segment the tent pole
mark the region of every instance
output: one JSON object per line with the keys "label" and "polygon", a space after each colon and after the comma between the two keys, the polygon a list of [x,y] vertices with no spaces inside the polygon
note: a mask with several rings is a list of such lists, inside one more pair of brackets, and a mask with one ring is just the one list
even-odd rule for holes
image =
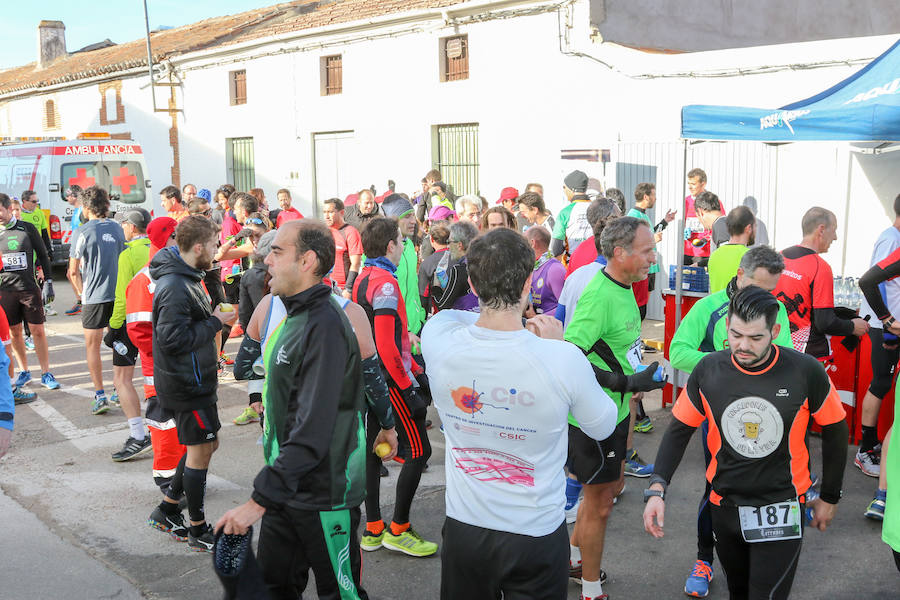
{"label": "tent pole", "polygon": [[[675,294],[675,329],[680,325],[682,317],[681,310],[682,300],[684,259],[683,240],[679,243],[679,250],[677,253],[677,263],[675,283],[676,287]],[[686,225],[686,195],[687,191],[686,186],[687,170],[688,139],[683,139],[683,166],[682,189],[682,209],[680,223],[682,224],[681,231],[683,232]]]}

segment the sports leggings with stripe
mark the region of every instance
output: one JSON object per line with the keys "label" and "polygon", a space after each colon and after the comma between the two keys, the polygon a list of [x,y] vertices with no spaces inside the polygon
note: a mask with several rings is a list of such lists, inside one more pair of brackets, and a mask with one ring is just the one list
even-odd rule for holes
{"label": "sports leggings with stripe", "polygon": [[[393,407],[398,438],[398,456],[404,460],[397,482],[395,506],[392,520],[399,525],[409,522],[409,514],[412,501],[419,484],[423,469],[432,452],[425,425],[426,408],[423,402],[421,406],[409,407],[402,397],[399,390],[390,379],[386,377]],[[380,501],[380,470],[381,460],[372,452],[367,452],[366,472],[367,494],[365,503],[366,511],[366,521],[371,522],[381,520]],[[370,411],[367,420],[367,447],[371,448],[380,429],[378,422],[374,414]]]}

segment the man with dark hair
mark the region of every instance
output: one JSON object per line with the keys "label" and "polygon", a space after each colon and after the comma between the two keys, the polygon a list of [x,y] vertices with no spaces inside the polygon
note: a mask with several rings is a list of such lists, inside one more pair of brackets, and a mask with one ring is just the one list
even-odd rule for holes
{"label": "man with dark hair", "polygon": [[[24,190],[21,195],[21,220],[28,222],[35,226],[41,236],[51,262],[53,257],[52,245],[49,233],[49,224],[48,219],[39,205],[39,199],[36,191],[30,190]],[[49,272],[45,275],[49,276]]]}
{"label": "man with dark hair", "polygon": [[692,168],[687,175],[687,183],[689,194],[684,200],[685,207],[684,254],[684,265],[688,266],[694,264],[704,264],[711,252],[710,247],[711,231],[703,225],[695,208],[695,200],[706,190],[707,176],[701,168]]}
{"label": "man with dark hair", "polygon": [[[669,358],[673,368],[690,374],[701,359],[708,353],[724,349],[727,342],[726,316],[730,300],[736,292],[752,284],[769,292],[775,289],[784,266],[783,258],[774,250],[766,246],[753,248],[743,254],[735,275],[724,289],[700,299],[684,317],[671,342]],[[699,504],[697,529],[698,533],[698,550],[696,562],[685,584],[685,593],[694,597],[706,597],[713,574],[714,541],[709,499],[710,488],[708,484]],[[787,313],[783,305],[779,303],[777,320],[780,330],[773,343],[786,348],[792,348]],[[705,461],[708,467],[711,457],[706,442],[708,424],[702,424]]]}
{"label": "man with dark hair", "polygon": [[828,335],[859,336],[865,335],[870,327],[863,318],[843,319],[837,316],[834,309],[834,282],[830,265],[818,255],[828,251],[832,242],[836,240],[837,221],[835,215],[829,210],[819,207],[812,207],[804,215],[802,221],[803,238],[800,244],[781,251],[785,261],[785,269],[773,293],[787,308],[794,348],[822,360],[832,355]]}
{"label": "man with dark hair", "polygon": [[[562,340],[562,326],[547,314],[529,320],[526,332],[521,316],[528,299],[534,254],[522,236],[509,229],[495,229],[474,241],[469,250],[469,277],[478,295],[481,312],[441,311],[423,329],[423,352],[429,366],[435,404],[445,425],[447,480],[441,587],[441,599],[498,597],[559,598],[566,597],[567,534],[560,493],[566,456],[566,419],[571,411],[592,438],[605,438],[613,431],[617,408],[598,385],[583,354]],[[475,466],[493,464],[501,477],[485,475]],[[477,416],[478,428],[468,426]]]}
{"label": "man with dark hair", "polygon": [[712,252],[707,266],[709,275],[709,290],[711,294],[724,289],[727,284],[735,275],[741,258],[755,242],[756,220],[752,212],[746,206],[738,206],[731,210],[726,217],[726,225],[730,236],[728,241],[721,244]]}
{"label": "man with dark hair", "polygon": [[552,233],[554,227],[555,221],[547,209],[542,196],[535,192],[525,192],[517,199],[519,208],[519,216],[525,219],[525,224],[524,229],[536,226],[543,227]]}
{"label": "man with dark hair", "polygon": [[269,212],[269,217],[275,224],[275,228],[280,228],[282,224],[291,220],[295,220],[304,218],[302,214],[296,209],[292,207],[292,197],[290,191],[285,188],[277,190],[277,200],[279,208]]}
{"label": "man with dark hair", "polygon": [[124,232],[119,224],[107,218],[109,207],[109,197],[106,190],[95,185],[84,190],[82,194],[83,210],[89,221],[80,227],[73,238],[68,270],[69,277],[82,297],[82,325],[85,339],[87,363],[95,393],[91,411],[95,416],[109,411],[109,402],[104,389],[100,348],[103,335],[113,311],[116,290],[118,257],[124,248]]}
{"label": "man with dark hair", "polygon": [[160,192],[160,197],[161,203],[168,216],[179,222],[190,214],[182,201],[182,193],[175,185],[170,185],[163,188]]}
{"label": "man with dark hair", "polygon": [[[705,191],[697,196],[695,200],[694,206],[697,216],[705,230],[710,231],[710,247],[707,249],[709,254],[729,238],[724,211],[721,203],[717,195],[709,191]],[[700,261],[704,264],[707,261]]]}
{"label": "man with dark hair", "polygon": [[[58,389],[60,385],[49,370],[49,359],[48,344],[44,327],[45,317],[44,308],[45,300],[52,291],[52,282],[49,278],[51,263],[42,239],[33,225],[17,219],[12,215],[10,198],[5,194],[0,193],[0,253],[2,257],[2,270],[0,274],[0,306],[4,311],[9,324],[12,352],[20,368],[17,378],[12,382],[15,401],[19,402],[35,400],[35,394],[26,391],[24,387],[32,378],[28,366],[23,321],[29,324],[42,373],[41,383],[49,389]],[[38,285],[35,273],[35,256],[46,278],[43,292]]]}
{"label": "man with dark hair", "polygon": [[212,552],[214,537],[204,515],[204,500],[207,472],[211,457],[217,448],[220,424],[216,406],[218,385],[216,335],[225,323],[234,322],[238,311],[223,311],[220,304],[213,311],[202,283],[204,271],[211,267],[218,243],[218,226],[209,219],[195,214],[182,220],[175,229],[176,247],[161,249],[150,262],[149,273],[156,283],[153,301],[153,347],[155,388],[162,408],[173,411],[179,443],[188,446],[159,508],[165,515],[180,515],[178,504],[182,494],[186,496],[189,514],[188,545],[192,550]]}
{"label": "man with dark hair", "polygon": [[[66,218],[69,222],[69,230],[68,234],[64,234],[64,242],[70,242],[73,237],[76,230],[82,223],[82,209],[80,195],[83,190],[80,186],[76,185],[68,186],[64,191],[64,196],[70,207],[66,209],[67,214],[71,210],[71,216]],[[71,308],[65,311],[66,316],[72,316],[81,313],[81,299],[79,293],[75,287],[74,283],[70,281],[75,297],[75,303]]]}
{"label": "man with dark hair", "polygon": [[543,228],[537,227],[528,230],[524,234],[533,250],[535,261],[534,260],[531,288],[531,304],[530,309],[536,314],[544,314],[555,316],[559,296],[562,290],[566,275],[566,269],[558,260],[549,255],[549,247],[551,238],[550,232]]}
{"label": "man with dark hair", "polygon": [[[781,330],[776,320],[781,307],[772,294],[751,284],[733,295],[729,304],[727,326],[728,349],[707,354],[697,364],[672,410],[673,418],[660,446],[649,488],[645,492],[644,528],[654,537],[662,538],[666,490],[695,429],[708,421],[707,441],[712,457],[707,476],[716,549],[725,572],[731,598],[788,599],[800,554],[807,504],[813,510],[810,525],[824,531],[833,519],[841,491],[847,449],[848,429],[841,400],[821,364],[809,356],[772,343]],[[822,482],[819,498],[810,502],[807,496],[811,487],[807,434],[810,418],[822,428]]]}
{"label": "man with dark hair", "polygon": [[366,406],[359,347],[350,322],[322,280],[334,263],[334,241],[328,227],[319,221],[306,219],[287,222],[279,231],[265,260],[270,269],[272,292],[283,300],[287,317],[268,340],[264,360],[266,373],[264,453],[266,465],[255,478],[250,501],[226,513],[215,526],[226,534],[244,534],[260,517],[259,560],[268,591],[273,598],[301,598],[313,570],[319,597],[368,599],[360,584],[361,560],[357,532],[365,489],[363,476],[365,456],[374,455],[362,441]]}
{"label": "man with dark hair", "polygon": [[[870,328],[868,332],[871,343],[871,363],[873,378],[865,396],[862,401],[861,422],[861,438],[854,462],[863,473],[871,477],[879,477],[881,470],[881,451],[877,431],[877,425],[882,401],[892,388],[894,371],[900,357],[900,341],[884,326],[869,301],[865,298],[858,314],[864,318],[869,315]],[[893,208],[895,217],[892,225],[882,232],[875,241],[870,263],[870,267],[874,267],[889,257],[900,245],[900,193],[893,201]],[[900,315],[900,279],[892,278],[880,285],[878,291],[882,301],[890,314]]]}
{"label": "man with dark hair", "polygon": [[[399,455],[405,461],[397,481],[395,506],[392,521],[387,528],[381,518],[380,499],[380,476],[381,462],[376,455],[369,455],[366,464],[366,509],[367,523],[361,543],[362,550],[373,551],[383,547],[417,557],[434,555],[438,544],[424,540],[410,525],[410,509],[424,466],[431,455],[431,448],[426,429],[426,405],[416,390],[416,375],[423,371],[412,358],[404,296],[394,275],[404,251],[404,239],[394,218],[379,217],[372,220],[363,231],[362,242],[366,257],[365,265],[354,285],[352,299],[366,310],[373,331],[376,348],[388,386],[394,413],[400,416],[398,429]],[[372,444],[380,430],[376,419],[370,419],[367,425],[367,441]]]}
{"label": "man with dark hair", "polygon": [[151,442],[146,434],[138,395],[133,383],[134,368],[137,362],[139,350],[132,342],[126,330],[126,289],[136,274],[147,265],[150,257],[150,240],[147,235],[147,230],[152,218],[149,212],[141,208],[116,213],[116,220],[121,224],[125,238],[125,247],[118,257],[117,278],[113,311],[109,321],[109,328],[104,340],[107,346],[113,349],[113,370],[116,395],[128,422],[129,435],[121,450],[112,455],[112,459],[117,462],[129,460],[151,450]]}
{"label": "man with dark hair", "polygon": [[341,295],[348,300],[351,296],[354,282],[359,273],[363,251],[360,235],[356,228],[344,221],[344,203],[338,198],[332,198],[325,201],[323,212],[324,221],[329,228],[334,239],[335,251],[335,260],[330,277],[336,290],[340,291]]}
{"label": "man with dark hair", "polygon": [[[579,347],[591,363],[598,382],[617,405],[617,425],[612,435],[598,443],[583,431],[576,420],[570,417],[569,444],[571,470],[584,486],[584,498],[571,540],[570,575],[582,579],[582,594],[585,600],[604,598],[601,585],[606,578],[601,566],[606,530],[614,499],[623,488],[626,458],[637,461],[637,455],[627,456],[632,393],[663,388],[665,381],[654,381],[657,361],[640,372],[642,343],[640,314],[631,288],[632,284],[645,278],[656,258],[652,232],[644,221],[630,217],[622,217],[606,225],[600,239],[602,255],[608,260],[606,267],[592,279],[582,294],[564,338]],[[645,466],[647,473],[648,477],[653,467]]]}
{"label": "man with dark hair", "polygon": [[565,176],[563,189],[569,204],[558,214],[553,233],[550,252],[555,257],[559,258],[565,255],[571,255],[582,242],[592,237],[592,230],[586,218],[586,213],[590,200],[586,193],[588,182],[588,177],[584,172],[576,170]]}
{"label": "man with dark hair", "polygon": [[[656,203],[656,186],[652,183],[639,183],[634,191],[635,205],[625,216],[635,217],[644,221],[654,230],[654,241],[658,244],[662,239],[662,233],[670,222],[674,219],[676,212],[669,210],[664,218],[655,227],[646,212],[653,209]],[[655,288],[656,275],[660,267],[655,263],[650,269],[647,279],[632,286],[639,309],[643,320],[646,316],[649,299],[649,295]],[[643,415],[641,419],[649,428],[645,426],[641,431],[649,431],[652,427],[647,416]],[[642,407],[640,412],[644,413]]]}

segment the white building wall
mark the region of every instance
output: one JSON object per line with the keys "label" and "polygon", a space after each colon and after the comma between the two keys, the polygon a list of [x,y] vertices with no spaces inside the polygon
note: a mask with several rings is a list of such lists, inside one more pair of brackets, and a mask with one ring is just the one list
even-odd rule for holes
{"label": "white building wall", "polygon": [[[342,196],[374,184],[381,193],[389,179],[396,181],[398,191],[413,193],[433,161],[433,127],[440,124],[479,123],[480,191],[492,204],[504,186],[522,187],[531,180],[543,183],[549,208],[562,209],[561,178],[574,164],[560,159],[560,149],[616,149],[619,142],[675,143],[679,137],[681,106],[690,103],[778,106],[818,92],[861,68],[844,64],[816,69],[778,69],[745,76],[711,76],[739,68],[751,72],[765,66],[873,58],[895,41],[889,36],[675,55],[651,54],[589,40],[586,0],[575,3],[567,42],[559,37],[568,15],[555,12],[447,27],[436,21],[423,22],[419,33],[377,38],[375,30],[356,34],[356,41],[329,46],[336,38],[271,43],[271,55],[252,59],[267,48],[174,59],[183,86],[177,92],[181,184],[189,182],[213,190],[227,180],[226,139],[249,136],[254,138],[256,184],[273,200],[278,187],[291,188],[298,209],[313,215],[315,133],[354,131],[352,177]],[[858,241],[888,226],[891,200],[900,188],[893,155],[861,158],[850,153],[846,144],[806,144],[779,147],[775,195],[758,199],[778,249],[797,242],[799,217],[806,208],[818,203],[838,213],[840,231],[850,232],[850,243],[840,240],[826,256],[836,272],[858,276],[867,265],[871,244]],[[152,111],[146,76],[138,75],[122,81],[125,123],[106,127],[99,125],[101,95],[97,83],[0,103],[0,135],[76,135],[81,131],[129,132],[143,147],[155,191],[171,182],[173,158],[169,140],[170,116]],[[439,38],[459,33],[469,34],[470,78],[462,82],[439,82]],[[721,195],[728,209],[739,202],[751,179],[740,173],[719,173],[707,167],[712,191],[729,190]],[[333,53],[343,55],[343,93],[334,97],[320,95],[320,59]],[[247,105],[229,105],[229,70],[247,69]],[[681,198],[680,176],[670,175],[658,184],[659,207],[679,205]],[[62,118],[59,131],[40,130],[44,99],[54,97]],[[158,107],[167,107],[168,88],[156,88]],[[610,164],[605,183],[614,184],[615,167]],[[566,55],[559,48],[595,57]]]}

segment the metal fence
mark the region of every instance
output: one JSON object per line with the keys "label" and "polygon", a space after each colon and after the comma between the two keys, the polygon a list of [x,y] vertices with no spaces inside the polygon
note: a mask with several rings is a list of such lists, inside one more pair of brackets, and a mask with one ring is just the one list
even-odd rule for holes
{"label": "metal fence", "polygon": [[436,167],[440,170],[443,180],[452,190],[455,195],[474,194],[479,194],[478,123],[441,125],[436,127],[437,141],[437,160]]}

